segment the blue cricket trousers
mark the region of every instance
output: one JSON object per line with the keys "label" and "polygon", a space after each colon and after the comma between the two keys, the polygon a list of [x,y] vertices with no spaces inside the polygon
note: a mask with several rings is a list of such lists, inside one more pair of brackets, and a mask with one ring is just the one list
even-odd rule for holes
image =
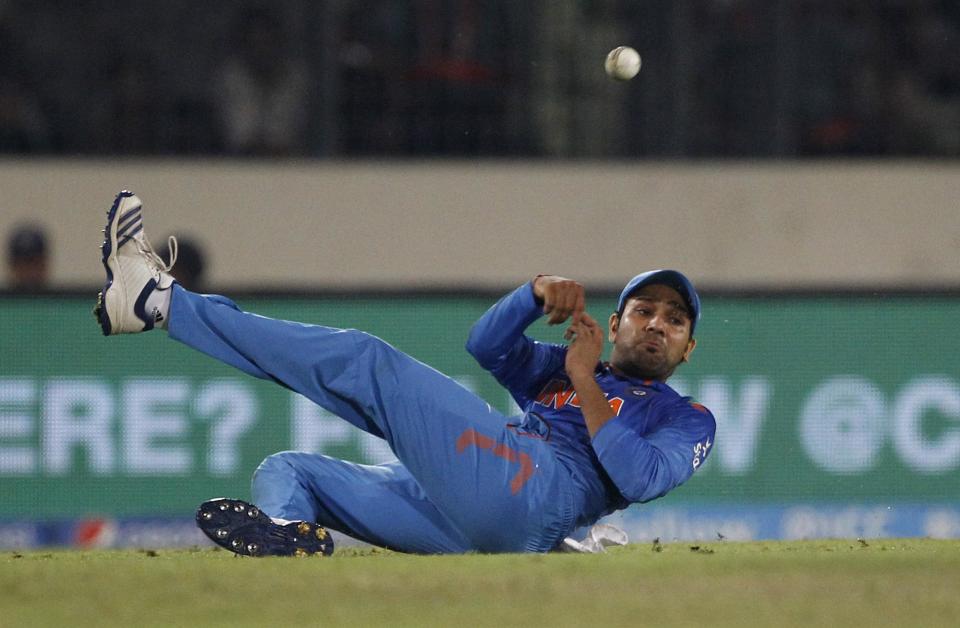
{"label": "blue cricket trousers", "polygon": [[549,551],[573,530],[575,512],[571,476],[547,443],[507,428],[508,419],[450,378],[364,332],[277,320],[243,312],[225,296],[192,294],[177,284],[173,289],[168,330],[170,337],[258,378],[274,380],[365,431],[385,439],[400,462],[377,465],[360,465],[307,452],[285,452],[268,457],[255,472],[251,499],[269,515],[294,520],[310,520],[372,544],[414,553]]}

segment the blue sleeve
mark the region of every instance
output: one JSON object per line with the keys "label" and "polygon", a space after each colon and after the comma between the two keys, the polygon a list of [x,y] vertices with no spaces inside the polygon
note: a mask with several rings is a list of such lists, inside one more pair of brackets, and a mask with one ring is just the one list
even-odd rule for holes
{"label": "blue sleeve", "polygon": [[706,408],[684,399],[681,407],[673,406],[666,410],[675,414],[647,434],[639,434],[630,423],[628,417],[616,417],[604,425],[594,436],[592,444],[602,465],[625,499],[631,502],[645,502],[661,497],[690,478],[696,469],[701,466],[712,449],[716,428],[714,417]]}
{"label": "blue sleeve", "polygon": [[525,329],[542,315],[541,306],[537,304],[533,294],[532,284],[528,282],[504,297],[489,309],[472,327],[466,346],[468,352],[506,388],[521,407],[525,407],[540,390],[550,376],[565,364],[566,346],[537,342],[524,335]]}

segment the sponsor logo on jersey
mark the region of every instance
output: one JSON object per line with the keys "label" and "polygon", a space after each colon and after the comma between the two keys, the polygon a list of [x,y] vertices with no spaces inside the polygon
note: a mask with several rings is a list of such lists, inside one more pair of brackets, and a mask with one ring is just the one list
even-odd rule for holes
{"label": "sponsor logo on jersey", "polygon": [[[692,464],[695,471],[702,463],[705,459],[712,444],[709,437],[704,442],[696,444],[693,449],[694,456]],[[693,405],[699,405],[698,403]]]}
{"label": "sponsor logo on jersey", "polygon": [[[536,404],[559,410],[567,406],[580,409],[581,405],[577,393],[568,381],[555,379],[549,382],[541,391],[535,400]],[[604,393],[608,398],[608,403],[615,414],[619,415],[624,402],[623,398],[617,397],[609,398],[609,393]]]}

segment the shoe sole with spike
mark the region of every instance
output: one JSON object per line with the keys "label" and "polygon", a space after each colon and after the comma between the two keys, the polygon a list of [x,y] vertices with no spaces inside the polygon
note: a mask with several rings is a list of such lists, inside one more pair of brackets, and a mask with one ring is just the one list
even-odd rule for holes
{"label": "shoe sole with spike", "polygon": [[94,308],[93,312],[100,325],[104,336],[111,335],[113,327],[104,301],[105,296],[112,286],[114,279],[113,269],[117,266],[116,255],[115,236],[113,227],[121,201],[132,194],[126,191],[121,191],[107,213],[106,227],[102,230],[104,238],[101,248],[101,260],[106,273],[106,282],[97,296],[97,302]]}
{"label": "shoe sole with spike", "polygon": [[265,556],[330,556],[335,546],[327,530],[315,523],[296,521],[281,525],[276,523],[255,506],[239,499],[218,498],[201,503],[196,514],[196,521],[199,528],[216,544],[239,555],[260,557]]}

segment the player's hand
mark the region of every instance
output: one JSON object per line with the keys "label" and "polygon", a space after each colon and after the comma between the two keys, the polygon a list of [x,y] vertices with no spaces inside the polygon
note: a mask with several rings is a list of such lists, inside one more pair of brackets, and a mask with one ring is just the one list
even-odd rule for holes
{"label": "player's hand", "polygon": [[566,356],[565,367],[567,374],[573,379],[579,375],[591,377],[601,356],[603,345],[604,331],[597,322],[589,314],[583,313],[577,321],[573,322],[565,332],[565,338],[570,342]]}
{"label": "player's hand", "polygon": [[533,292],[537,301],[543,303],[543,312],[548,315],[547,323],[551,325],[562,323],[572,316],[575,323],[579,321],[584,312],[585,306],[585,294],[583,285],[576,281],[562,277],[549,275],[540,275],[533,281]]}

